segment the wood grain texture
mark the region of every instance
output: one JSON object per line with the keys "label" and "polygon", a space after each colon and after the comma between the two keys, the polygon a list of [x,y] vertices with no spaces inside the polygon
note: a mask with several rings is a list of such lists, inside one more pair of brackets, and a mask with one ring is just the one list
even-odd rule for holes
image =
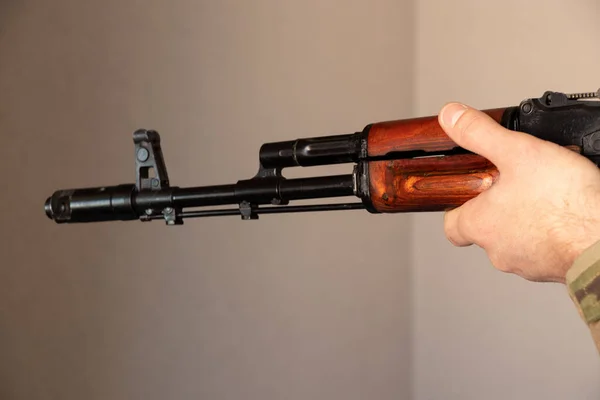
{"label": "wood grain texture", "polygon": [[369,163],[369,174],[371,201],[374,209],[382,213],[444,211],[461,205],[465,202],[491,187],[499,175],[497,168],[485,158],[474,154],[465,154],[440,157],[434,157],[380,161],[373,161]]}
{"label": "wood grain texture", "polygon": [[[369,131],[368,138],[368,155],[371,157],[383,156],[392,152],[403,152],[424,150],[428,152],[450,150],[458,146],[448,137],[439,124],[437,115],[418,118],[383,122],[377,123],[372,125]],[[500,122],[504,113],[506,108],[482,110],[498,122]]]}

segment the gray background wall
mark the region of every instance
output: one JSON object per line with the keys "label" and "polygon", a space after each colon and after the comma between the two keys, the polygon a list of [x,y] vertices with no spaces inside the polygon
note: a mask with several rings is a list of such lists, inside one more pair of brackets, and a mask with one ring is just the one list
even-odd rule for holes
{"label": "gray background wall", "polygon": [[[52,2],[14,0],[0,3],[0,134],[3,140],[0,168],[9,184],[0,198],[3,260],[0,265],[0,399],[250,398],[285,399],[594,398],[600,393],[597,355],[564,290],[556,286],[530,284],[493,271],[478,249],[454,249],[443,239],[440,214],[375,217],[361,212],[270,216],[250,223],[231,218],[195,220],[173,230],[158,222],[56,226],[44,217],[41,207],[45,197],[58,188],[122,183],[133,179],[131,131],[141,126],[160,130],[172,184],[183,186],[228,183],[255,173],[258,145],[267,141],[354,131],[373,121],[436,113],[445,101],[456,98],[482,108],[510,104],[550,88],[576,91],[596,89],[598,6],[589,0],[567,6],[561,2],[502,3],[419,1],[309,1],[295,2],[261,1],[168,2],[114,1],[90,3],[63,0]],[[315,169],[314,173],[338,173],[348,168]],[[293,171],[293,177],[313,171]]]}
{"label": "gray background wall", "polygon": [[[134,176],[131,133],[138,127],[154,128],[163,134],[163,146],[172,184],[181,186],[222,184],[253,176],[258,166],[258,148],[265,141],[357,131],[371,121],[411,116],[413,32],[411,3],[392,1],[118,1],[86,2],[62,0],[2,3],[0,14],[0,130],[3,139],[0,169],[8,183],[1,198],[2,258],[0,273],[0,399],[388,399],[407,398],[410,388],[410,313],[409,217],[375,218],[360,212],[270,216],[249,223],[232,218],[195,220],[171,230],[160,223],[120,223],[58,227],[43,214],[43,201],[54,189],[130,182]],[[317,173],[350,172],[350,165]]]}

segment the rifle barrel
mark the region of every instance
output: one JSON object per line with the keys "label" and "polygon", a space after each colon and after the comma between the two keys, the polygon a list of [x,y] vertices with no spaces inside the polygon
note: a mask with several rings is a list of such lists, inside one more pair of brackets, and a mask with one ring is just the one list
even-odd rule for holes
{"label": "rifle barrel", "polygon": [[284,204],[292,200],[329,198],[355,195],[355,180],[352,174],[292,179],[285,179],[280,177],[248,179],[240,181],[235,184],[186,188],[170,187],[159,190],[135,191],[135,185],[125,185],[57,191],[46,201],[45,210],[48,217],[59,223],[90,222],[137,219],[144,215],[147,220],[156,213],[167,208],[178,210],[185,208],[247,203],[255,205],[268,204]]}

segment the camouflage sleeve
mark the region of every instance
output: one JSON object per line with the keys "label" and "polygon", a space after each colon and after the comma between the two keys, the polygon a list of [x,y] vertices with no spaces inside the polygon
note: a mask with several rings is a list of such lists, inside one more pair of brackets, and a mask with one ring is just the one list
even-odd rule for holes
{"label": "camouflage sleeve", "polygon": [[571,267],[566,276],[566,282],[569,294],[576,306],[582,318],[590,329],[592,337],[600,353],[600,241],[599,241],[579,256]]}

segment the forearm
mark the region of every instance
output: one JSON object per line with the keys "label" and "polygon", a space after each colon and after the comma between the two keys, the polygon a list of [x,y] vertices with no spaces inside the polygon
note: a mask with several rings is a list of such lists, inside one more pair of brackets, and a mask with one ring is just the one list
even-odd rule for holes
{"label": "forearm", "polygon": [[566,276],[566,281],[569,293],[579,312],[582,318],[589,328],[593,339],[600,353],[600,241],[599,241],[582,253],[575,261]]}

